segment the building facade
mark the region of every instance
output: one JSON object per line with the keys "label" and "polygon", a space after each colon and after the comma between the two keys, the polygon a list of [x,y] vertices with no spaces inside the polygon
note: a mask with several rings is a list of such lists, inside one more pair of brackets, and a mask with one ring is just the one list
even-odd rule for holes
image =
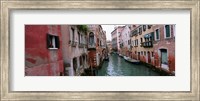
{"label": "building facade", "polygon": [[88,64],[87,62],[88,58],[87,47],[87,32],[84,32],[80,30],[78,25],[63,25],[61,26],[62,38],[62,44],[63,44],[62,48],[63,56],[65,71],[65,75],[76,76],[78,76],[85,72],[83,70],[88,68]]}
{"label": "building facade", "polygon": [[62,42],[61,26],[57,25],[25,25],[25,76],[59,76],[64,75],[63,61],[62,54]]}
{"label": "building facade", "polygon": [[155,40],[153,44],[154,46],[154,51],[155,55],[154,60],[155,61],[154,64],[155,67],[160,68],[163,70],[164,70],[172,74],[175,74],[175,25],[155,25],[154,27],[153,25],[153,30],[155,34]]}
{"label": "building facade", "polygon": [[88,57],[89,55],[88,62],[89,66],[92,70],[94,76],[95,74],[95,72],[102,63],[107,53],[106,48],[106,32],[103,30],[101,25],[88,25],[89,30],[88,35]]}
{"label": "building facade", "polygon": [[130,34],[130,29],[128,25],[125,25],[122,30],[121,32],[120,47],[121,52],[120,53],[125,56],[129,56],[130,54],[130,50],[131,46],[130,43],[131,45]]}
{"label": "building facade", "polygon": [[112,50],[116,52],[120,52],[120,42],[121,40],[120,39],[122,38],[122,34],[121,33],[123,29],[124,26],[117,26],[117,28],[116,26],[112,32],[111,31],[112,45]]}
{"label": "building facade", "polygon": [[131,38],[132,52],[132,56],[131,58],[138,60],[139,60],[144,63],[148,64],[165,71],[171,74],[174,74],[175,70],[175,26],[173,25],[135,25],[135,27],[132,27],[130,36]]}

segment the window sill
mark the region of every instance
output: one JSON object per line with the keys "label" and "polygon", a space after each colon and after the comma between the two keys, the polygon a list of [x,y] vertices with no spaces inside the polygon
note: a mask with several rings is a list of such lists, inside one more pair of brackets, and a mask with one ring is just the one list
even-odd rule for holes
{"label": "window sill", "polygon": [[171,37],[165,37],[166,41],[168,39],[171,39]]}
{"label": "window sill", "polygon": [[57,48],[47,48],[53,50],[59,49]]}

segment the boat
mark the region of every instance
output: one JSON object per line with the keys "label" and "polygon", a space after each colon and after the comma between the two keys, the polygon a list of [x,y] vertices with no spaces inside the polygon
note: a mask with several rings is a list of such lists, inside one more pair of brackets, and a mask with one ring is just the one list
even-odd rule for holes
{"label": "boat", "polygon": [[121,57],[123,57],[123,55],[121,54],[118,55]]}
{"label": "boat", "polygon": [[105,61],[109,61],[109,56],[107,55],[104,59]]}
{"label": "boat", "polygon": [[131,63],[138,64],[141,62],[139,60],[131,59],[130,57],[124,56],[124,59],[129,62]]}
{"label": "boat", "polygon": [[105,57],[104,61],[105,59],[105,61],[109,61],[109,57]]}
{"label": "boat", "polygon": [[122,57],[126,60],[130,59],[128,58],[130,57],[124,56]]}

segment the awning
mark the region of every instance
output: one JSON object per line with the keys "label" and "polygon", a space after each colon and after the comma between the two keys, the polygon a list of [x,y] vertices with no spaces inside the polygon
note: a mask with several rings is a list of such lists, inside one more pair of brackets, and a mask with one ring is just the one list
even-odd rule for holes
{"label": "awning", "polygon": [[151,37],[151,34],[146,34],[145,33],[144,38],[148,38]]}
{"label": "awning", "polygon": [[154,32],[150,32],[152,33],[145,34],[144,37],[145,38],[150,38],[150,36],[153,40],[154,38]]}

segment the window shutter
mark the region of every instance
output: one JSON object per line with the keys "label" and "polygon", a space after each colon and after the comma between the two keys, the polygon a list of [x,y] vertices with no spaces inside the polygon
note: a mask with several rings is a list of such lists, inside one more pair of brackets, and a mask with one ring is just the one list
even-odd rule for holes
{"label": "window shutter", "polygon": [[56,48],[60,48],[60,46],[59,37],[57,35],[55,38],[56,44]]}
{"label": "window shutter", "polygon": [[156,39],[159,39],[159,30],[157,28],[156,33]]}
{"label": "window shutter", "polygon": [[169,25],[167,25],[165,26],[166,30],[166,37],[170,37],[170,32]]}
{"label": "window shutter", "polygon": [[47,50],[49,47],[51,42],[50,37],[50,36],[47,32],[47,40],[46,38],[47,42]]}
{"label": "window shutter", "polygon": [[152,32],[151,35],[152,41],[154,41],[154,32]]}

